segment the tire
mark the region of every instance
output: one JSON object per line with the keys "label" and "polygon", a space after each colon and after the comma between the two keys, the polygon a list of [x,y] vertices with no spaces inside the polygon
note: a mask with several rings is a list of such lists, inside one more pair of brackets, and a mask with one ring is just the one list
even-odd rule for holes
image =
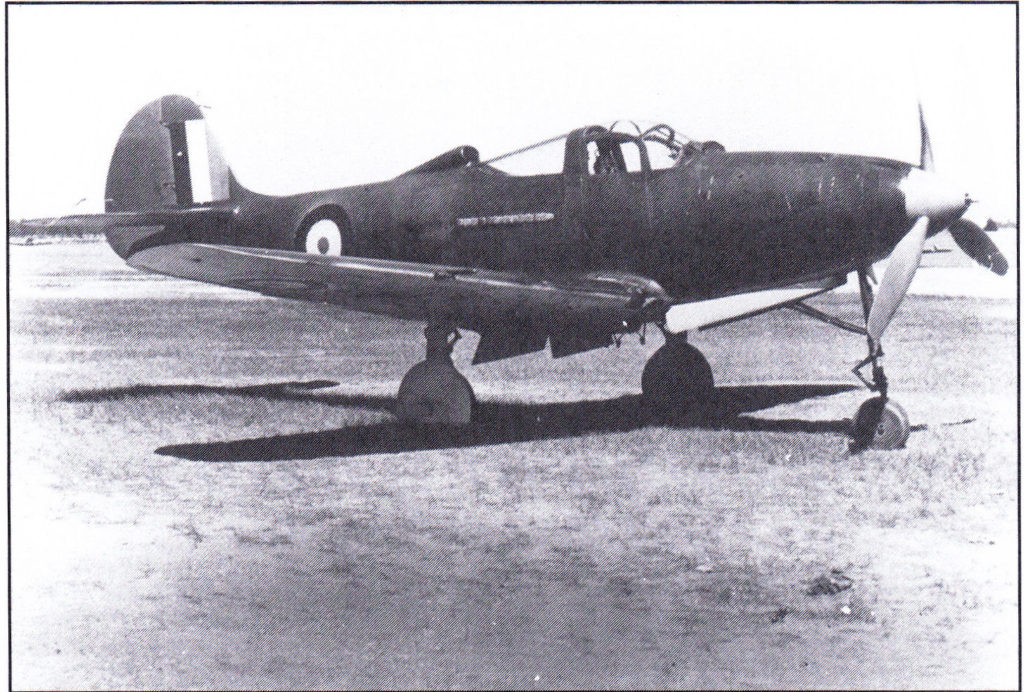
{"label": "tire", "polygon": [[471,385],[456,369],[450,361],[438,360],[425,360],[410,369],[401,382],[397,396],[396,415],[402,422],[415,425],[457,427],[465,426],[471,423],[476,401]]}
{"label": "tire", "polygon": [[656,417],[669,422],[689,422],[701,419],[713,408],[714,392],[713,373],[707,360],[694,346],[684,342],[677,344],[667,343],[654,353],[645,366],[641,380],[641,387],[645,404]]}
{"label": "tire", "polygon": [[881,397],[873,397],[862,404],[855,415],[851,432],[854,446],[859,449],[870,448],[880,450],[890,450],[904,447],[909,436],[910,428],[909,419],[904,409],[895,401],[885,400]]}

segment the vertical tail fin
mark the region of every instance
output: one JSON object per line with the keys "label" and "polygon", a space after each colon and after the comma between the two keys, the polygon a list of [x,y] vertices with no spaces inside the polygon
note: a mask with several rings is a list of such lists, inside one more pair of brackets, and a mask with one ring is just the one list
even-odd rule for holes
{"label": "vertical tail fin", "polygon": [[233,236],[231,209],[248,193],[234,178],[220,150],[208,133],[206,121],[199,106],[187,97],[170,94],[145,105],[130,119],[117,142],[106,180],[106,213],[119,215],[105,219],[107,240],[116,253],[126,259],[138,250],[156,245],[184,242],[230,242]]}
{"label": "vertical tail fin", "polygon": [[179,95],[167,95],[142,107],[126,125],[118,141],[111,161],[106,183],[106,212],[141,212],[178,207],[192,207],[231,199],[233,190],[237,193],[241,188],[233,179],[229,168],[219,148],[209,135],[202,111],[194,101]]}

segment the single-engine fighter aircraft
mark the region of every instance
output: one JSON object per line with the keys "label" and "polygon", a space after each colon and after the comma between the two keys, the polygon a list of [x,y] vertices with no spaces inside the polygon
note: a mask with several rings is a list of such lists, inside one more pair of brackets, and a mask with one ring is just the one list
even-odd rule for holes
{"label": "single-engine fighter aircraft", "polygon": [[[543,350],[549,342],[555,358],[616,343],[626,334],[644,335],[647,324],[660,326],[666,340],[645,365],[641,380],[644,399],[657,414],[676,420],[700,408],[714,396],[712,370],[700,352],[687,342],[687,333],[784,307],[867,337],[867,355],[853,370],[876,396],[863,403],[853,420],[853,446],[891,448],[904,445],[910,428],[905,411],[888,397],[881,340],[918,267],[925,239],[947,229],[966,254],[998,274],[1007,272],[1007,261],[977,225],[961,217],[973,200],[937,175],[922,113],[920,165],[880,158],[822,153],[728,152],[718,142],[689,140],[667,125],[639,128],[587,126],[539,144],[565,144],[561,173],[513,176],[501,162],[532,147],[482,162],[475,148],[461,145],[385,182],[286,196],[269,196],[248,190],[237,181],[208,133],[201,108],[187,98],[171,94],[148,104],[131,118],[117,142],[106,181],[106,214],[66,217],[61,225],[104,233],[113,249],[133,267],[192,280],[426,322],[426,357],[407,372],[398,389],[396,415],[411,424],[470,425],[475,402],[473,391],[449,357],[462,328],[480,333],[474,364]],[[858,278],[865,323],[853,323],[808,305],[806,299],[841,286],[852,271]],[[876,287],[870,266],[889,255],[891,262]]]}

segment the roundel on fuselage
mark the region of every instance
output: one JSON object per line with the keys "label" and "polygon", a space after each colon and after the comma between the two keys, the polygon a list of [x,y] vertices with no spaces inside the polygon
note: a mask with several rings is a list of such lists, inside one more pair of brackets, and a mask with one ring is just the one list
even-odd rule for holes
{"label": "roundel on fuselage", "polygon": [[306,215],[300,225],[294,241],[294,249],[304,253],[332,256],[340,256],[350,251],[350,227],[346,213],[339,205],[329,204],[315,209]]}
{"label": "roundel on fuselage", "polygon": [[340,256],[344,250],[341,230],[337,223],[331,218],[318,220],[311,225],[306,234],[305,241],[305,251],[310,254]]}

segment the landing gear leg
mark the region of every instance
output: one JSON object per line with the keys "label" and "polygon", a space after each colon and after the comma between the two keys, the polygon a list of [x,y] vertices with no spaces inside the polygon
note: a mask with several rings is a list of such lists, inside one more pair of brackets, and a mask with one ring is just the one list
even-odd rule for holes
{"label": "landing gear leg", "polygon": [[411,368],[404,377],[400,385],[397,398],[396,415],[403,422],[416,425],[463,426],[470,424],[475,404],[475,397],[469,382],[455,368],[451,359],[451,352],[460,334],[450,325],[429,324],[425,330],[426,342],[426,359]]}
{"label": "landing gear leg", "polygon": [[[850,451],[856,453],[867,448],[882,449],[896,449],[904,446],[910,433],[909,419],[903,407],[888,397],[888,383],[884,370],[882,345],[867,335],[868,355],[853,368],[854,374],[872,391],[879,394],[864,402],[857,410],[852,425]],[[865,271],[858,271],[862,304],[866,322],[873,302],[873,293]],[[871,377],[866,379],[861,370],[871,364]]]}
{"label": "landing gear leg", "polygon": [[710,410],[714,395],[714,386],[712,370],[705,357],[686,340],[686,334],[672,334],[665,331],[665,344],[650,357],[643,371],[641,385],[644,402],[650,411],[657,417],[668,422],[692,422]]}

